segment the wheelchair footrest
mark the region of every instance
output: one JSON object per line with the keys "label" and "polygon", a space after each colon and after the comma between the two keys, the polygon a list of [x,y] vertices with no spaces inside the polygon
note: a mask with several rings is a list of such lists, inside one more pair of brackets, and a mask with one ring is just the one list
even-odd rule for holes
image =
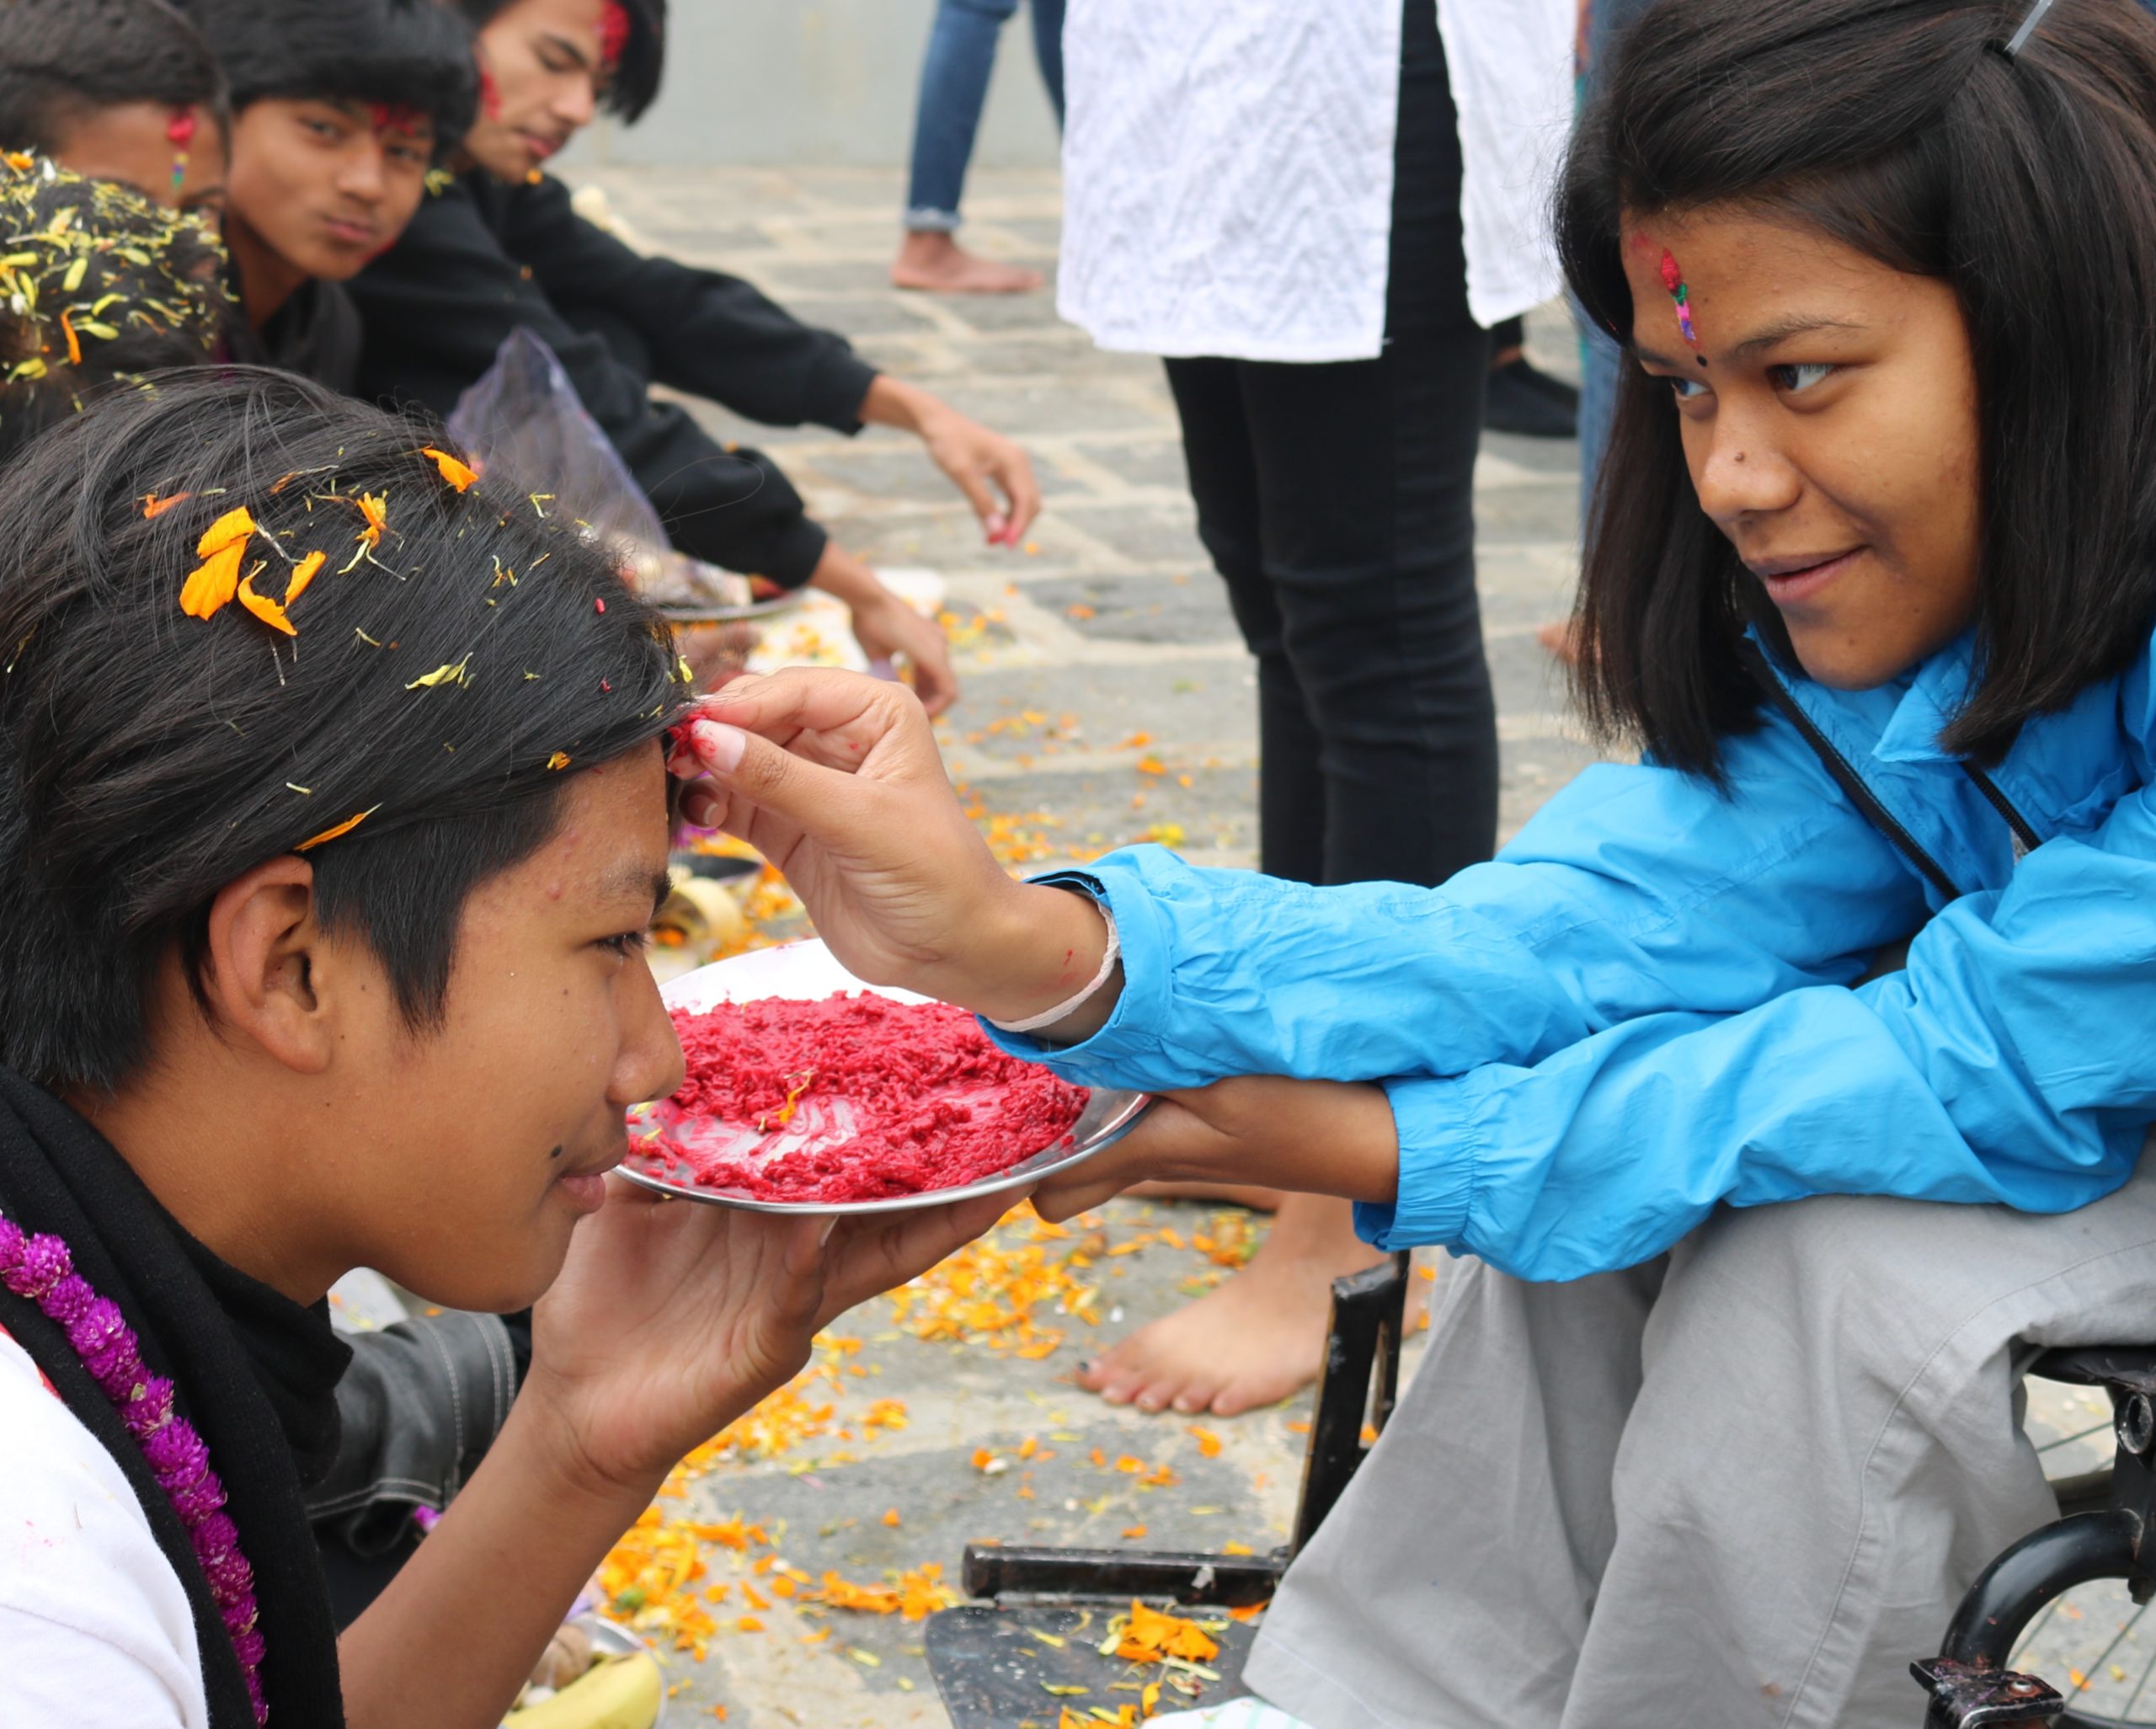
{"label": "wheelchair footrest", "polygon": [[1930,1693],[1932,1703],[1925,1719],[1926,1729],[1999,1729],[2051,1721],[2064,1710],[2068,1701],[2050,1685],[2036,1677],[1940,1657],[1911,1663],[1911,1673]]}

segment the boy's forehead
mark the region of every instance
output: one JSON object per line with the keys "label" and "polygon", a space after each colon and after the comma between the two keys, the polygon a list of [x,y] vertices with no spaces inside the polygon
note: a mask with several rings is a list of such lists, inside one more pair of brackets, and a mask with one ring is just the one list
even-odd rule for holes
{"label": "boy's forehead", "polygon": [[556,831],[529,862],[547,880],[551,899],[574,894],[579,898],[637,904],[649,902],[664,891],[669,834],[665,771],[656,741],[573,775],[565,790]]}

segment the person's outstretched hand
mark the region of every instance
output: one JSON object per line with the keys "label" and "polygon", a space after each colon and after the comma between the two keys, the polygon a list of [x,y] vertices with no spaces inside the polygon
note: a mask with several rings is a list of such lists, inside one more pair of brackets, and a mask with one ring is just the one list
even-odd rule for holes
{"label": "person's outstretched hand", "polygon": [[1011,1022],[1048,1010],[1095,974],[1105,950],[1105,922],[1078,894],[1014,883],[996,862],[953,792],[921,704],[901,686],[842,671],[791,669],[768,677],[739,679],[709,696],[668,765],[682,779],[703,776],[683,794],[682,814],[691,823],[738,835],[783,873],[838,960],[865,983],[899,986]]}
{"label": "person's outstretched hand", "polygon": [[903,657],[912,670],[914,691],[927,714],[932,717],[946,712],[957,699],[959,688],[948,642],[942,627],[888,590],[880,599],[856,604],[851,610],[851,627],[856,640],[872,661]]}
{"label": "person's outstretched hand", "polygon": [[765,1214],[662,1198],[615,1177],[600,1213],[577,1224],[563,1270],[536,1309],[533,1363],[520,1398],[542,1401],[571,1478],[595,1488],[648,1491],[679,1459],[798,1373],[808,1359],[813,1336],[847,1308],[916,1276],[993,1225],[1016,1198],[1001,1194],[939,1208],[836,1219]]}
{"label": "person's outstretched hand", "polygon": [[1040,510],[1040,490],[1027,454],[1014,441],[947,407],[922,418],[918,432],[930,456],[962,492],[980,520],[990,543],[1017,547]]}

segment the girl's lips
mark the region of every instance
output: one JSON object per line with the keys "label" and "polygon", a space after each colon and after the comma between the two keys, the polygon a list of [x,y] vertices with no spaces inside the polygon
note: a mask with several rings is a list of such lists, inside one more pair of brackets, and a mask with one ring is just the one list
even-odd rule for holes
{"label": "girl's lips", "polygon": [[1846,572],[1865,549],[1859,547],[1816,564],[1774,574],[1760,574],[1759,578],[1770,600],[1780,608],[1801,605]]}

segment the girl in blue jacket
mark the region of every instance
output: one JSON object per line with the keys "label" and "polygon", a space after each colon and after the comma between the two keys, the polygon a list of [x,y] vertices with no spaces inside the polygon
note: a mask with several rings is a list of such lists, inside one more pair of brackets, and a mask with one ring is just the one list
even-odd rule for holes
{"label": "girl in blue jacket", "polygon": [[1587,771],[1500,855],[1440,887],[1305,888],[1135,848],[1027,886],[1004,880],[950,798],[924,722],[888,688],[815,674],[736,685],[693,731],[706,780],[687,801],[780,862],[853,971],[971,1006],[1071,1080],[1169,1095],[1129,1139],[1035,1197],[1060,1217],[1146,1177],[1274,1184],[1351,1197],[1372,1242],[1453,1248],[1427,1365],[1369,1464],[1289,1575],[1248,1673],[1261,1694],[1317,1726],[1889,1725],[1913,1719],[1907,1662],[1935,1649],[1953,1601],[1993,1551],[2056,1513],[2014,1410],[2018,1369],[2037,1344],[2156,1337],[2156,1181],[2134,1176],[2156,1108],[2156,24],[2127,0],[1662,0],[1628,33],[1571,152],[1556,216],[1572,288],[1630,359],[1582,571],[1581,691],[1588,712],[1643,746],[1641,762]]}

